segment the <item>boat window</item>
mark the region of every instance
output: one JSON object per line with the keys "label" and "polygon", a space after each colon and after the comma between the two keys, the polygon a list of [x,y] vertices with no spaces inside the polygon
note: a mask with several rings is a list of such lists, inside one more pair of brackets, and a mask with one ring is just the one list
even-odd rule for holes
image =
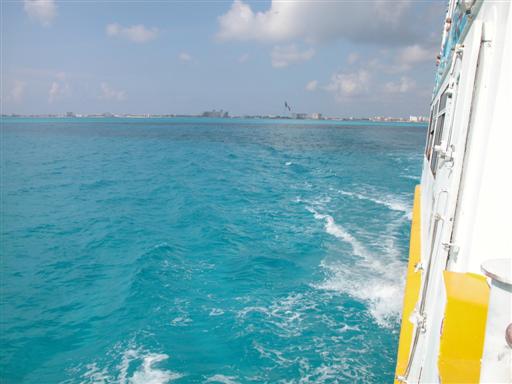
{"label": "boat window", "polygon": [[431,111],[430,120],[427,132],[427,136],[425,154],[427,158],[427,160],[430,160],[432,149],[432,143],[434,135],[434,132],[436,124],[436,118],[439,101],[433,106],[433,107]]}
{"label": "boat window", "polygon": [[450,91],[449,92],[447,86],[439,98],[432,112],[427,141],[427,146],[426,153],[427,161],[430,161],[430,167],[433,175],[435,178],[439,159],[439,152],[434,149],[440,145],[442,140],[444,127],[445,119],[452,95]]}
{"label": "boat window", "polygon": [[429,126],[428,125],[425,153],[427,160],[430,160],[431,150],[431,146],[434,132],[435,122],[435,118],[432,110],[430,117]]}
{"label": "boat window", "polygon": [[432,149],[431,169],[434,176],[435,178],[437,167],[438,159],[439,155],[437,150],[435,150],[435,147],[441,144],[442,135],[444,126],[445,118],[446,114],[444,113],[437,117],[437,119],[435,133],[435,137],[433,141],[432,147]]}
{"label": "boat window", "polygon": [[451,95],[446,89],[440,98],[439,111],[443,111],[445,110],[448,98],[452,97],[451,96]]}

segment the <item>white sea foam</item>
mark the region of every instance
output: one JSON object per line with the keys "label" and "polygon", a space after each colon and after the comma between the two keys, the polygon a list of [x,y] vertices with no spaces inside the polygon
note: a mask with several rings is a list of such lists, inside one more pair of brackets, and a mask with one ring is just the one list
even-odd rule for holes
{"label": "white sea foam", "polygon": [[396,196],[383,193],[379,193],[380,198],[376,198],[362,193],[340,190],[339,192],[343,195],[352,197],[361,200],[365,200],[370,201],[376,204],[384,206],[391,210],[402,212],[406,214],[406,215],[410,215],[411,211],[411,206]]}
{"label": "white sea foam", "polygon": [[325,231],[329,234],[338,238],[349,244],[352,248],[355,255],[363,258],[367,258],[368,252],[362,244],[352,235],[340,225],[336,223],[332,216],[325,214],[320,214],[314,209],[310,207],[305,207],[314,214],[315,219],[320,220],[325,220]]}
{"label": "white sea foam", "polygon": [[402,218],[391,223],[387,227],[386,236],[379,241],[383,249],[383,253],[378,255],[371,252],[353,235],[340,225],[335,222],[332,216],[320,213],[310,207],[306,208],[314,214],[315,219],[325,221],[325,232],[351,245],[354,254],[361,258],[355,261],[355,265],[348,266],[343,263],[323,260],[320,265],[326,272],[326,279],[313,287],[327,291],[344,293],[367,303],[369,312],[380,326],[389,327],[398,319],[401,310],[402,298],[402,281],[398,276],[403,276],[404,266],[399,260],[399,254],[392,234],[397,226],[401,224]]}
{"label": "white sea foam", "polygon": [[249,306],[242,309],[237,312],[237,320],[244,323],[253,314],[262,314],[265,322],[274,327],[274,332],[281,337],[292,337],[299,336],[303,330],[303,323],[306,312],[316,307],[316,302],[310,300],[306,300],[303,294],[299,293],[293,293],[284,298],[276,300],[269,307],[261,306]]}
{"label": "white sea foam", "polygon": [[156,384],[167,383],[173,380],[177,380],[184,375],[166,370],[162,370],[154,367],[154,365],[168,358],[168,355],[164,354],[149,354],[143,357],[143,363],[141,369],[137,370],[133,375],[129,383],[138,384]]}
{"label": "white sea foam", "polygon": [[422,179],[419,176],[415,175],[402,174],[401,176],[400,174],[401,177],[417,181],[419,181]]}
{"label": "white sea foam", "polygon": [[97,363],[93,363],[86,366],[87,370],[82,376],[83,381],[80,382],[83,384],[87,383],[96,384],[104,384],[109,383],[113,381],[112,377],[109,374],[107,368],[98,368]]}
{"label": "white sea foam", "polygon": [[303,384],[316,383],[324,383],[327,381],[331,382],[333,380],[339,379],[339,367],[333,366],[322,365],[319,367],[317,367],[311,371],[312,370],[308,370],[309,372],[302,376],[299,383]]}
{"label": "white sea foam", "polygon": [[255,349],[259,352],[262,357],[267,358],[275,362],[279,365],[283,366],[287,366],[294,362],[293,361],[293,360],[288,359],[283,356],[283,352],[282,351],[274,350],[276,349],[265,348],[256,342],[253,342]]}
{"label": "white sea foam", "polygon": [[370,268],[364,271],[364,265],[349,268],[341,263],[330,263],[322,260],[321,265],[326,271],[327,276],[324,281],[313,286],[319,289],[335,292],[345,293],[359,300],[366,302],[370,313],[375,320],[380,326],[387,327],[391,326],[398,318],[401,311],[402,299],[402,285],[397,277],[403,272],[403,268],[395,263],[389,266],[390,270],[394,270],[394,280],[390,275],[392,274]]}
{"label": "white sea foam", "polygon": [[321,209],[325,208],[326,204],[330,203],[332,200],[331,196],[327,195],[322,195],[312,199],[306,199],[299,197],[295,198],[295,202],[299,203],[303,203],[307,204],[307,209],[311,211],[311,207],[315,207],[315,209]]}
{"label": "white sea foam", "polygon": [[224,312],[222,309],[214,308],[210,311],[209,316],[219,316],[225,313]]}
{"label": "white sea foam", "polygon": [[154,353],[138,348],[133,347],[123,351],[119,356],[120,361],[116,366],[114,361],[109,366],[99,367],[97,361],[86,366],[87,370],[82,376],[81,384],[102,384],[107,383],[130,384],[166,384],[183,377],[183,374],[160,368],[156,366],[170,357],[166,354]]}
{"label": "white sea foam", "polygon": [[[124,352],[121,362],[118,367],[120,373],[118,379],[119,384],[164,384],[180,378],[183,376],[182,374],[157,368],[155,365],[169,358],[169,355],[147,352],[145,352],[139,349],[130,349]],[[129,375],[130,368],[134,366],[137,368],[131,377]]]}
{"label": "white sea foam", "polygon": [[215,374],[207,379],[205,383],[213,383],[232,384],[238,384],[237,377],[233,376],[229,376],[221,374]]}
{"label": "white sea foam", "polygon": [[184,327],[189,325],[192,321],[188,316],[184,315],[185,316],[179,316],[171,320],[170,323],[172,326],[179,327]]}
{"label": "white sea foam", "polygon": [[284,164],[287,166],[289,166],[293,164],[291,161],[289,161]]}
{"label": "white sea foam", "polygon": [[394,261],[399,260],[401,253],[398,247],[397,242],[397,234],[400,227],[404,224],[406,220],[410,220],[408,216],[402,216],[401,218],[391,221],[386,225],[385,235],[381,237],[380,243],[383,248],[385,256],[390,259]]}

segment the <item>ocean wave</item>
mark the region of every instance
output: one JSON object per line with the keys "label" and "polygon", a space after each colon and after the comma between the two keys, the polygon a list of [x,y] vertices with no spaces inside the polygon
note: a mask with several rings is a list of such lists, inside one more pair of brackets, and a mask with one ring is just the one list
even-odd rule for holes
{"label": "ocean wave", "polygon": [[[127,350],[123,356],[122,362],[119,366],[120,373],[119,378],[119,384],[163,384],[181,378],[183,374],[157,368],[155,365],[169,358],[167,354],[147,353],[142,352],[139,350]],[[130,378],[128,372],[130,367],[135,361],[138,366],[136,370]]]}
{"label": "ocean wave", "polygon": [[416,181],[420,181],[421,179],[421,177],[417,175],[401,174],[403,175],[399,175],[404,178],[409,179]]}
{"label": "ocean wave", "polygon": [[396,275],[394,279],[380,273],[371,269],[365,273],[357,272],[354,267],[350,268],[341,263],[330,263],[322,260],[321,265],[326,271],[327,276],[325,280],[320,283],[312,285],[316,288],[333,292],[343,293],[348,295],[367,304],[369,312],[380,327],[390,328],[398,322],[401,310],[403,290],[403,286],[400,281],[396,276],[400,275],[401,269],[395,271]]}
{"label": "ocean wave", "polygon": [[284,366],[288,366],[294,362],[294,360],[292,360],[288,359],[283,356],[283,352],[278,350],[269,348],[265,348],[257,342],[253,342],[253,345],[255,349],[259,352],[261,357],[269,359],[279,365]]}
{"label": "ocean wave", "polygon": [[103,384],[109,383],[114,381],[108,372],[107,368],[99,368],[96,363],[92,363],[87,365],[86,366],[87,371],[82,375],[82,379],[85,380],[80,382],[84,384],[86,383]]}
{"label": "ocean wave", "polygon": [[299,381],[300,384],[313,383],[324,383],[327,381],[332,381],[339,377],[339,371],[340,371],[339,367],[331,365],[322,365],[319,367],[317,367],[311,371],[305,374]]}
{"label": "ocean wave", "polygon": [[140,348],[129,348],[123,352],[120,358],[120,362],[110,371],[115,370],[115,372],[110,372],[108,367],[100,368],[96,362],[86,365],[86,371],[81,377],[81,384],[101,384],[105,383],[130,384],[166,384],[183,377],[183,374],[160,368],[156,366],[170,357],[166,354],[149,352]]}
{"label": "ocean wave", "polygon": [[209,314],[209,316],[219,316],[224,314],[224,311],[221,309],[217,308],[213,308],[213,310],[212,308]]}
{"label": "ocean wave", "polygon": [[306,207],[307,210],[314,214],[315,219],[320,220],[325,220],[325,231],[329,234],[338,238],[349,244],[352,248],[355,255],[364,258],[368,258],[369,253],[363,245],[352,235],[344,228],[340,225],[336,223],[332,216],[325,214],[318,213],[314,208]]}
{"label": "ocean wave", "polygon": [[285,297],[274,301],[268,306],[248,306],[238,311],[236,316],[238,321],[243,324],[251,324],[255,322],[262,323],[273,328],[273,333],[281,337],[289,338],[301,335],[304,328],[304,319],[306,312],[315,308],[316,304],[314,301],[306,299],[302,293],[293,293]]}
{"label": "ocean wave", "polygon": [[229,376],[221,374],[215,374],[207,379],[204,383],[212,383],[233,384],[238,384],[237,377],[233,376]]}
{"label": "ocean wave", "polygon": [[376,204],[384,206],[391,210],[396,211],[402,212],[408,216],[411,214],[412,207],[407,203],[403,201],[396,196],[382,193],[378,193],[381,198],[375,198],[371,196],[362,193],[340,190],[339,189],[340,194],[362,200],[370,201]]}
{"label": "ocean wave", "polygon": [[192,321],[187,315],[183,316],[179,316],[175,318],[170,321],[171,326],[178,327],[185,327],[189,325]]}
{"label": "ocean wave", "polygon": [[397,220],[388,225],[385,238],[381,238],[384,252],[378,256],[371,252],[353,235],[340,225],[336,223],[332,216],[320,213],[310,207],[306,207],[314,215],[315,219],[325,221],[325,232],[351,245],[354,254],[360,258],[351,266],[341,262],[323,260],[319,265],[326,271],[327,277],[322,283],[312,284],[314,288],[335,292],[344,293],[367,304],[369,312],[378,324],[383,327],[392,327],[399,318],[402,303],[401,298],[403,294],[403,281],[397,276],[402,276],[405,268],[399,259],[399,251],[391,234],[403,219]]}
{"label": "ocean wave", "polygon": [[328,363],[324,363],[315,367],[311,366],[307,359],[302,359],[300,362],[300,368],[301,376],[299,380],[295,381],[290,381],[290,383],[306,384],[315,383],[315,384],[347,382],[354,383],[363,383],[376,382],[366,367],[360,364],[361,358],[343,357],[338,356]]}

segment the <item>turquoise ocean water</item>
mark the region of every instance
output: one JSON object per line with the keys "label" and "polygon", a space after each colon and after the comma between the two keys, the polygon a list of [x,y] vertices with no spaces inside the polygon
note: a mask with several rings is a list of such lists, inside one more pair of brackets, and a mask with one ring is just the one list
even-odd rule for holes
{"label": "turquoise ocean water", "polygon": [[413,190],[418,183],[425,128],[421,125],[260,120],[162,119],[4,119],[2,128],[1,279],[1,383],[378,383],[392,382],[397,344]]}

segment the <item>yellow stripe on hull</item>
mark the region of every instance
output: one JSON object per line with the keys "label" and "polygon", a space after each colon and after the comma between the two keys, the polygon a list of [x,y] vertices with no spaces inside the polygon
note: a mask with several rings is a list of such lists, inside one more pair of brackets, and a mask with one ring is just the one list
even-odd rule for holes
{"label": "yellow stripe on hull", "polygon": [[[409,258],[406,283],[403,304],[399,346],[397,355],[396,376],[403,375],[407,367],[413,336],[414,326],[409,320],[417,302],[421,284],[421,271],[415,271],[415,266],[420,262],[421,254],[421,219],[420,210],[421,190],[419,184],[415,190],[409,249]],[[401,383],[395,380],[396,384]]]}

